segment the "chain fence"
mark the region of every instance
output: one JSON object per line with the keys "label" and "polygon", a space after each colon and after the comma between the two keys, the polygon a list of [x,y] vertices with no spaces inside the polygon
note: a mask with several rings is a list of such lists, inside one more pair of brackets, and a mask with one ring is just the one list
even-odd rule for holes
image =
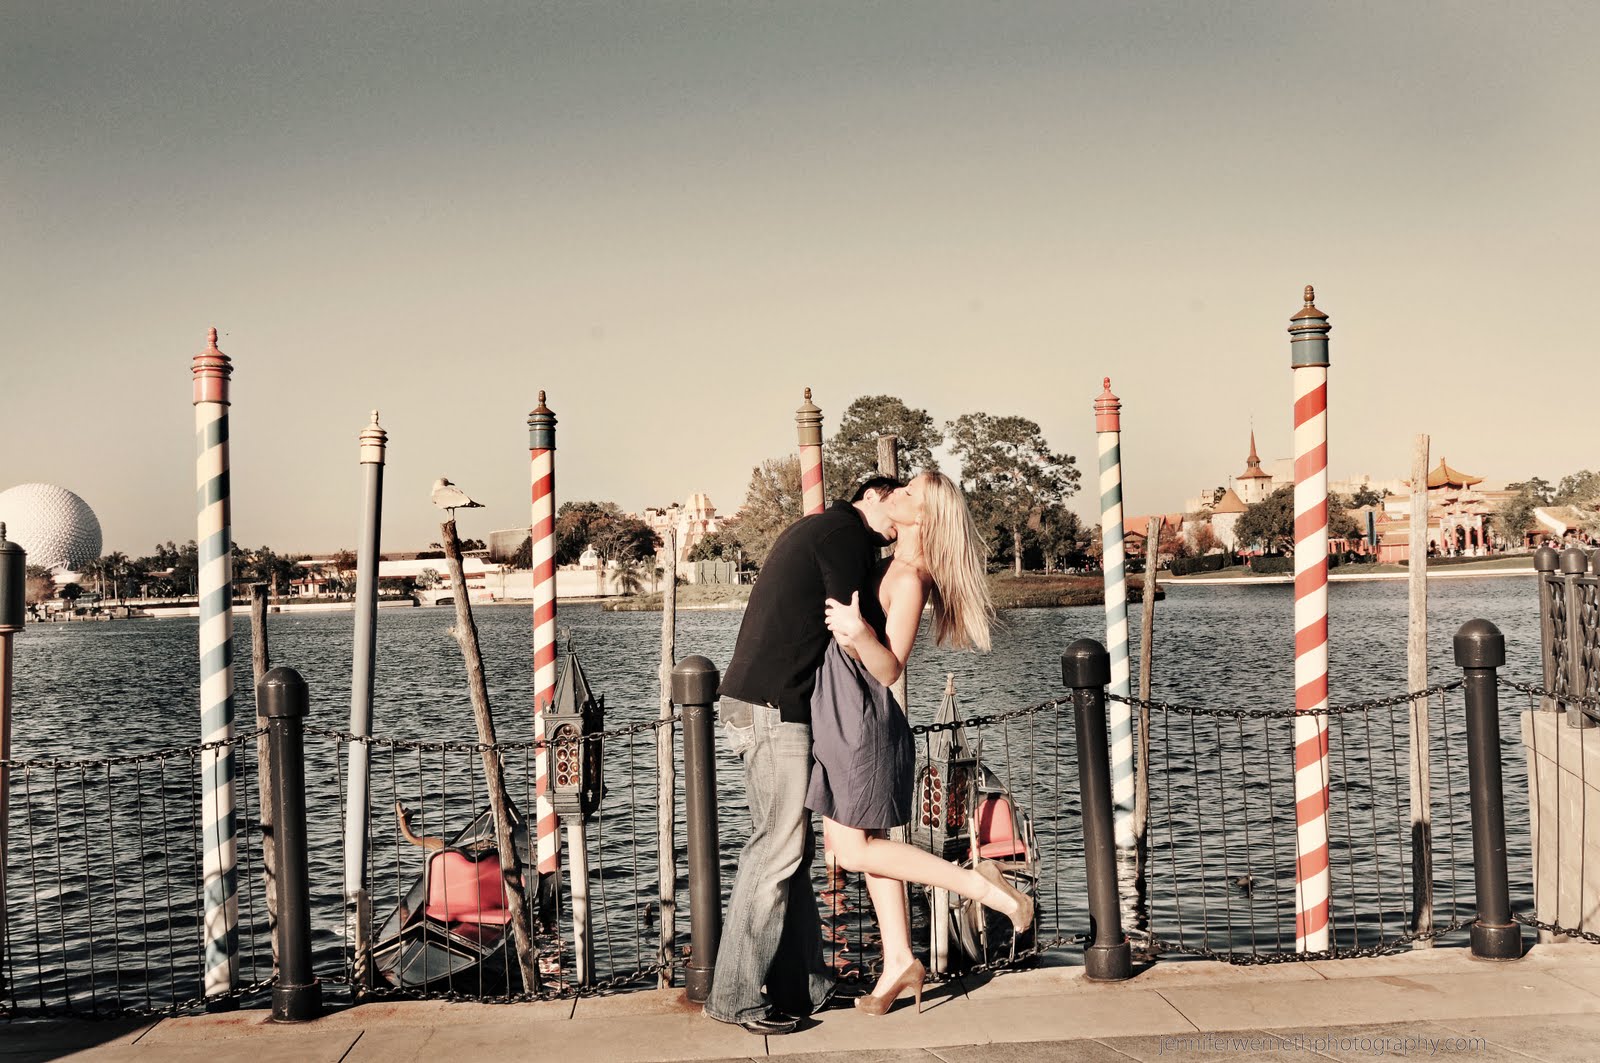
{"label": "chain fence", "polygon": [[[1292,760],[1294,710],[1117,699],[1150,713],[1150,805],[1141,879],[1132,860],[1118,861],[1124,926],[1145,957],[1188,955],[1241,964],[1384,955],[1459,932],[1475,915],[1461,683],[1329,708],[1331,948],[1318,954],[1294,951],[1296,831]],[[675,869],[672,903],[662,912],[657,736],[680,721],[675,713],[585,737],[604,758],[604,795],[587,828],[594,973],[585,981],[573,956],[573,913],[566,872],[537,889],[539,992],[521,988],[506,926],[470,916],[433,893],[453,881],[439,863],[447,851],[477,863],[493,849],[481,759],[491,749],[503,767],[530,885],[537,744],[421,741],[306,728],[313,961],[321,980],[357,996],[359,984],[354,915],[344,896],[343,821],[351,746],[362,742],[370,752],[369,873],[376,976],[360,996],[513,1002],[681,984],[691,912],[686,877]],[[237,986],[225,999],[201,999],[200,745],[102,759],[12,761],[12,843],[4,908],[7,937],[0,1015],[157,1015],[226,1003],[263,1004],[272,979],[272,954],[262,874],[255,731],[234,739],[239,814]],[[1037,905],[1034,927],[1013,936],[1008,921],[962,899],[912,887],[913,945],[932,960],[934,979],[986,974],[1035,963],[1064,963],[1089,934],[1072,701],[1062,696],[1011,710],[913,726],[921,758],[909,840],[959,861],[993,857]],[[845,983],[863,983],[882,970],[876,925],[861,877],[830,870],[818,844],[814,870],[828,959]],[[1421,923],[1409,807],[1408,728],[1413,706],[1428,716],[1432,788],[1427,880],[1432,886],[1431,926]],[[745,838],[743,766],[720,740],[716,743],[722,900],[726,900]],[[1516,917],[1549,934],[1600,942],[1595,928],[1545,906],[1543,884],[1535,906]],[[688,846],[681,786],[673,796],[673,853]],[[1535,809],[1553,778],[1541,769],[1530,776]],[[1536,709],[1547,690],[1504,680]],[[501,898],[469,893],[465,907],[481,915]],[[673,951],[662,951],[662,918],[674,919]],[[1526,848],[1538,852],[1539,821]]]}
{"label": "chain fence", "polygon": [[[261,867],[261,833],[255,812],[257,732],[250,731],[226,741],[103,758],[10,760],[11,809],[3,912],[6,948],[0,962],[0,1018],[57,1015],[86,1017],[155,1016],[199,1007],[264,1003],[272,982],[273,964]],[[238,933],[231,980],[237,988],[207,1000],[203,997],[201,826],[202,753],[231,745],[238,805],[236,875]]]}
{"label": "chain fence", "polygon": [[[1294,749],[1293,718],[1317,713],[1291,709],[1206,707],[1111,696],[1150,715],[1150,817],[1142,848],[1145,871],[1142,891],[1135,873],[1123,868],[1125,928],[1147,955],[1180,954],[1246,965],[1390,954],[1459,931],[1474,918],[1471,844],[1463,718],[1452,697],[1462,685],[1457,681],[1410,693],[1328,707],[1328,815],[1330,946],[1321,951],[1296,951],[1296,867],[1300,854],[1293,762],[1284,753]],[[1431,831],[1412,827],[1410,806],[1410,718],[1413,705],[1428,718]],[[1431,910],[1423,902],[1422,882],[1432,883]]]}

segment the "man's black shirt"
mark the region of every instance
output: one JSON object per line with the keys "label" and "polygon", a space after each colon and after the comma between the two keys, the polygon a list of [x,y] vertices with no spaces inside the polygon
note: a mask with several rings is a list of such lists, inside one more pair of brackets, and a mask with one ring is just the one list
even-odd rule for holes
{"label": "man's black shirt", "polygon": [[880,540],[871,530],[854,505],[841,501],[819,514],[803,517],[781,533],[763,564],[743,618],[733,655],[722,679],[719,695],[778,708],[783,721],[810,724],[810,700],[817,670],[832,636],[825,625],[825,600],[830,597],[848,603],[853,592],[859,592],[862,617],[879,632],[885,624],[873,577]]}

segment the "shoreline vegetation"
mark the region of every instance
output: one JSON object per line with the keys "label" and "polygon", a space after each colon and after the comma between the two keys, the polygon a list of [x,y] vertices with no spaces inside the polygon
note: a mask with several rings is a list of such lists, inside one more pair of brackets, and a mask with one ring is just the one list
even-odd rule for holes
{"label": "shoreline vegetation", "polygon": [[[1018,577],[1004,572],[988,576],[990,591],[997,609],[1042,608],[1103,605],[1104,584],[1100,576],[1028,573]],[[751,585],[695,584],[677,588],[676,608],[685,610],[708,609],[741,609],[748,600]],[[662,607],[661,593],[651,593],[603,603],[606,611],[659,611]],[[1136,578],[1129,583],[1129,601],[1142,601],[1142,578]],[[1158,587],[1158,600],[1165,595]]]}

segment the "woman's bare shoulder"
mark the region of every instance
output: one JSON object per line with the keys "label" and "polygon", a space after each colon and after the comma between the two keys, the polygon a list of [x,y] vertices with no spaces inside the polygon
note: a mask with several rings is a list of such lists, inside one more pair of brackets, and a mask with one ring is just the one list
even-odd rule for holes
{"label": "woman's bare shoulder", "polygon": [[880,582],[880,598],[885,602],[902,595],[913,594],[920,598],[925,596],[927,583],[917,568],[906,564],[896,564],[891,561],[884,570]]}

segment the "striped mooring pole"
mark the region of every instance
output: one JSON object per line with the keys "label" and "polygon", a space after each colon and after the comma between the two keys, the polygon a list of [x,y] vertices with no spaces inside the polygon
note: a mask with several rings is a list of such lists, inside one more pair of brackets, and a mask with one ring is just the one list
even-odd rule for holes
{"label": "striped mooring pole", "polygon": [[1305,287],[1303,308],[1291,318],[1290,328],[1294,400],[1295,680],[1297,714],[1294,719],[1297,844],[1296,879],[1296,949],[1304,953],[1329,949],[1330,884],[1327,818],[1329,805],[1328,722],[1328,523],[1327,441],[1328,317],[1314,306],[1314,288]]}
{"label": "striped mooring pole", "polygon": [[[1104,377],[1103,391],[1094,404],[1098,449],[1107,651],[1110,663],[1109,693],[1126,698],[1131,694],[1128,642],[1128,623],[1122,479],[1120,459],[1120,399],[1111,392],[1108,377]],[[1111,701],[1109,733],[1115,847],[1133,848],[1136,843],[1133,828],[1134,796],[1134,750],[1131,706],[1125,701]]]}
{"label": "striped mooring pole", "polygon": [[808,386],[804,391],[804,402],[796,411],[796,424],[798,433],[802,499],[802,515],[822,513],[826,506],[823,476],[822,445],[822,412],[812,401],[812,391]]}
{"label": "striped mooring pole", "polygon": [[[196,433],[199,652],[201,743],[231,743],[234,717],[233,682],[231,515],[228,445],[230,359],[218,349],[217,329],[210,329],[207,349],[193,358],[192,367]],[[237,929],[235,767],[232,744],[225,744],[201,751],[201,798],[204,996],[224,995],[237,987]]]}
{"label": "striped mooring pole", "polygon": [[[358,548],[350,718],[350,733],[359,739],[371,736],[383,481],[387,435],[380,425],[378,411],[372,411],[371,423],[359,435],[359,458],[364,484],[362,535]],[[360,740],[349,744],[349,773],[345,822],[345,896],[354,913],[356,944],[355,971],[358,989],[371,986],[371,900],[366,888],[370,810],[369,803],[370,745]]]}
{"label": "striped mooring pole", "polygon": [[559,825],[550,793],[550,750],[542,744],[546,741],[546,712],[553,706],[556,690],[556,627],[554,454],[556,417],[546,404],[545,391],[538,392],[538,405],[528,416],[532,485],[531,559],[533,568],[534,732],[536,755],[535,841],[537,870],[542,884],[558,872]]}

